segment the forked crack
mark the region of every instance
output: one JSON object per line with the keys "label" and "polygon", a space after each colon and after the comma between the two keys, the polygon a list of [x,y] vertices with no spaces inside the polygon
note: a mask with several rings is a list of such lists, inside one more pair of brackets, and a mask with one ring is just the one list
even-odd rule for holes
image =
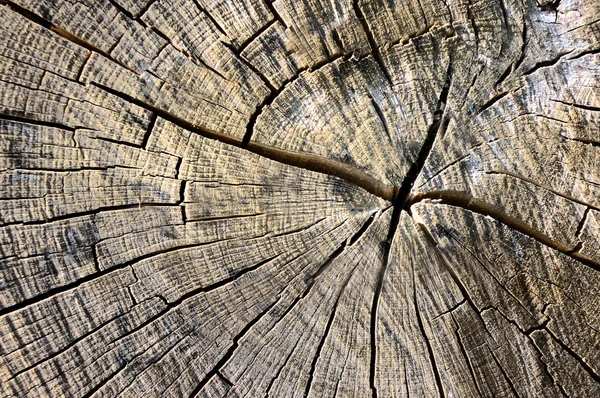
{"label": "forked crack", "polygon": [[242,43],[238,45],[236,50],[236,54],[239,55],[253,42],[256,40],[275,23],[277,22],[277,18],[274,18],[256,31]]}
{"label": "forked crack", "polygon": [[428,130],[425,140],[416,160],[411,166],[408,172],[404,178],[394,202],[394,205],[403,209],[410,196],[411,191],[415,182],[421,173],[427,159],[428,159],[437,136],[444,131],[448,124],[448,119],[444,117],[445,108],[451,84],[452,74],[452,64],[449,63],[446,73],[445,83],[439,96],[436,109],[434,113],[432,122]]}
{"label": "forked crack", "polygon": [[249,120],[246,127],[246,131],[241,144],[241,148],[247,148],[248,144],[252,139],[258,118],[262,113],[265,108],[271,106],[275,101],[283,92],[285,90],[301,78],[303,72],[310,70],[312,73],[327,65],[329,65],[342,58],[344,55],[340,55],[333,58],[329,58],[311,66],[297,69],[295,76],[285,81],[278,87],[273,86],[266,76],[264,76],[249,62],[245,62],[265,83],[269,87],[270,93],[254,111]]}
{"label": "forked crack", "polygon": [[438,133],[444,129],[447,124],[447,119],[443,118],[451,83],[452,67],[451,61],[447,68],[445,82],[437,102],[437,106],[433,116],[433,120],[428,130],[425,141],[416,159],[413,163],[404,179],[398,192],[395,196],[393,203],[394,205],[388,233],[385,243],[383,263],[379,271],[371,312],[371,322],[370,326],[371,340],[370,383],[373,398],[377,398],[377,388],[375,384],[377,349],[376,343],[377,331],[377,317],[379,302],[388,265],[393,238],[399,225],[400,218],[402,210],[408,210],[405,206],[410,196],[414,183],[420,174],[435,142]]}

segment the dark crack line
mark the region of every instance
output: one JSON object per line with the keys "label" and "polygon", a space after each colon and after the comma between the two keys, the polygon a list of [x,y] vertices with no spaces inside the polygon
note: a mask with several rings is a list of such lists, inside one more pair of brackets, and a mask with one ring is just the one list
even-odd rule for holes
{"label": "dark crack line", "polygon": [[[138,167],[123,165],[111,165],[113,166],[95,167],[84,167],[62,168],[53,169],[53,168],[36,167],[0,168],[0,171],[15,171],[18,173],[43,172],[54,173],[55,175],[59,175],[62,173],[70,173],[86,171],[99,171],[122,170],[136,170],[143,171],[143,169]],[[149,176],[152,174],[143,174]],[[164,177],[163,175],[159,175],[160,177]]]}
{"label": "dark crack line", "polygon": [[426,346],[432,368],[433,373],[435,378],[436,384],[440,398],[445,397],[444,389],[442,383],[440,373],[437,367],[436,361],[433,348],[430,343],[429,338],[425,330],[421,314],[420,313],[418,302],[416,282],[416,274],[415,269],[413,264],[412,272],[413,286],[413,299],[418,326],[421,333]]}
{"label": "dark crack line", "polygon": [[265,0],[264,2],[267,7],[277,21],[278,21],[287,31],[288,27],[283,18],[277,11],[275,8],[274,4],[273,4],[275,0]]}
{"label": "dark crack line", "polygon": [[583,51],[569,58],[569,60],[573,60],[578,59],[585,56],[590,55],[600,54],[600,48],[597,49],[595,49]]}
{"label": "dark crack line", "polygon": [[[140,145],[129,142],[116,139],[98,136],[94,137],[89,137],[95,140],[101,141],[113,144],[131,147],[132,148],[141,149],[145,149]],[[146,134],[149,134],[149,131],[147,131]],[[167,153],[166,153],[164,154],[171,155]],[[73,137],[76,138],[78,137]]]}
{"label": "dark crack line", "polygon": [[[561,386],[557,383],[548,369],[548,365],[543,360],[543,355],[535,341],[530,334],[537,330],[547,330],[544,325],[548,323],[548,319],[544,324],[529,329],[525,331],[519,327],[519,325],[514,321],[510,319],[500,311],[492,307],[488,309],[494,309],[505,320],[512,325],[524,335],[527,339],[529,341],[531,350],[535,352],[540,366],[547,377],[554,385],[558,387],[564,397],[568,397]],[[502,373],[505,374],[501,365],[491,350],[490,350]],[[509,376],[506,374],[505,376],[513,389],[514,387]],[[541,311],[544,312],[545,308]],[[486,310],[482,310],[482,312]]]}
{"label": "dark crack line", "polygon": [[[244,149],[256,154],[281,163],[319,173],[337,177],[347,181],[363,189],[372,194],[389,201],[393,201],[397,189],[376,179],[364,171],[342,162],[308,153],[287,150],[252,141]],[[180,127],[200,135],[206,138],[216,140],[231,145],[242,148],[242,140],[235,137],[201,127],[160,108],[146,103],[129,95],[93,82],[94,86],[134,104],[156,113],[166,120]]]}
{"label": "dark crack line", "polygon": [[[127,317],[127,315],[131,313],[134,307],[140,305],[140,303],[135,303],[134,299],[132,305],[128,311],[118,315],[99,324],[84,334],[70,341],[68,344],[56,351],[28,366],[19,370],[10,376],[5,382],[8,382],[33,369],[48,361],[51,361],[60,355],[64,353],[82,341],[86,339],[105,327],[106,326],[123,318]],[[160,315],[156,314],[152,319],[156,318]],[[159,313],[161,315],[166,311],[164,310]],[[133,329],[129,334],[133,333],[136,329]],[[128,287],[127,285],[120,288]]]}
{"label": "dark crack line", "polygon": [[[130,267],[133,272],[133,267],[138,263],[147,259],[177,251],[192,248],[207,246],[236,239],[233,239],[223,239],[204,242],[181,245],[147,253],[129,261],[102,270],[93,274],[90,274],[65,285],[51,289],[43,293],[22,301],[12,306],[4,308],[0,310],[0,317],[25,308],[60,294],[78,288],[83,284],[100,278],[110,273]],[[212,290],[222,285],[229,283],[245,273],[257,268],[265,262],[240,270],[233,276],[225,279],[210,286],[198,289],[198,292],[205,290]],[[263,237],[264,235],[251,238],[253,239]],[[191,293],[182,296],[187,298]],[[267,262],[277,257],[276,256],[266,261]]]}
{"label": "dark crack line", "polygon": [[[256,67],[248,60],[242,55],[238,55],[237,59],[240,63],[245,66],[259,78],[270,92],[276,91],[277,89],[272,83],[267,76]],[[234,54],[236,54],[235,47],[225,43],[221,43],[228,49]]]}
{"label": "dark crack line", "polygon": [[[482,256],[482,258],[475,253],[457,236],[446,228],[442,227],[442,230],[452,239],[466,250],[472,257],[482,268],[497,284],[500,289],[505,292],[508,296],[512,297],[519,306],[525,311],[531,315],[534,319],[536,318],[535,314],[531,313],[530,309],[526,308],[520,300],[503,284],[501,282],[491,271],[486,264],[492,263],[489,260]],[[433,238],[431,235],[428,230],[428,232],[431,238],[433,242]],[[480,312],[484,312],[484,309],[481,309]],[[473,308],[478,308],[473,304]],[[499,310],[494,307],[494,309]],[[436,246],[438,246],[436,242]]]}
{"label": "dark crack line", "polygon": [[449,121],[448,119],[443,117],[451,84],[452,70],[452,66],[450,62],[447,69],[445,83],[440,94],[435,112],[434,112],[432,124],[429,127],[425,141],[421,148],[417,158],[410,168],[407,174],[404,178],[398,192],[394,205],[403,209],[407,203],[412,189],[415,182],[421,173],[426,161],[430,154],[438,134],[443,132]]}
{"label": "dark crack line", "polygon": [[[313,276],[310,284],[306,291],[301,296],[305,297],[313,286],[318,276],[322,274],[325,269],[337,258],[347,246],[353,246],[366,232],[373,223],[378,212],[374,212],[365,222],[361,228],[349,239],[336,250],[325,263]],[[312,362],[311,363],[311,368],[305,389],[305,398],[309,394],[317,362],[327,337],[333,321],[339,301],[358,265],[357,263],[344,283],[340,292],[333,306],[332,312],[329,319],[322,337]]]}
{"label": "dark crack line", "polygon": [[477,116],[493,106],[508,95],[511,92],[507,91],[494,95],[492,98],[482,105],[480,107],[477,113]]}
{"label": "dark crack line", "polygon": [[221,280],[210,285],[201,287],[188,292],[189,293],[184,294],[176,300],[172,302],[168,302],[168,309],[179,306],[184,301],[200,294],[210,292],[237,281],[245,274],[255,271],[265,265],[279,258],[282,254],[276,255],[261,261],[249,267],[239,270],[229,277]]}
{"label": "dark crack line", "polygon": [[[592,106],[581,104],[576,104],[578,103],[571,102],[555,99],[550,99],[550,101],[563,104],[569,106],[580,109],[585,110],[596,112],[600,112],[600,107]],[[596,142],[591,140],[589,142],[591,143]]]}
{"label": "dark crack line", "polygon": [[497,365],[500,372],[502,374],[508,385],[515,397],[520,398],[521,398],[516,389],[515,386],[510,378],[503,368],[496,356],[490,348],[488,346],[488,350]]}
{"label": "dark crack line", "polygon": [[579,252],[573,250],[573,248],[553,239],[528,225],[519,219],[511,216],[501,210],[482,200],[476,198],[464,192],[449,190],[443,190],[416,194],[412,196],[407,204],[408,209],[414,204],[426,200],[433,201],[434,204],[444,204],[466,209],[485,216],[489,216],[510,228],[515,230],[531,238],[548,247],[558,251],[597,271],[600,271],[600,262],[589,257]]}
{"label": "dark crack line", "polygon": [[43,121],[34,120],[23,117],[7,114],[0,114],[0,122],[6,121],[7,122],[15,122],[21,124],[26,124],[54,128],[63,130],[71,132],[75,132],[76,128],[62,124],[53,122]]}
{"label": "dark crack line", "polygon": [[344,292],[358,267],[359,263],[357,263],[352,270],[348,275],[342,286],[334,304],[324,332],[312,361],[309,373],[309,377],[305,388],[304,397],[308,397],[312,386],[312,382],[314,377],[314,373],[316,370],[316,366],[321,353],[323,347],[327,339],[330,330],[336,315],[338,306]]}
{"label": "dark crack line", "polygon": [[472,153],[468,153],[447,164],[438,170],[432,175],[419,185],[419,187],[422,187],[438,176],[446,171],[446,170],[469,157],[472,156]]}
{"label": "dark crack line", "polygon": [[401,185],[393,203],[393,210],[387,237],[385,242],[383,263],[379,271],[377,281],[371,312],[370,330],[371,338],[370,383],[373,398],[377,398],[378,394],[375,382],[377,355],[377,318],[379,301],[388,265],[391,248],[393,239],[399,224],[401,213],[404,210],[414,184],[420,174],[431,151],[438,133],[448,124],[443,120],[443,116],[451,84],[452,67],[450,62],[447,69],[445,82],[439,97],[436,109],[433,116],[433,120],[428,130],[426,139],[420,151],[416,160],[411,166]]}
{"label": "dark crack line", "polygon": [[514,72],[520,67],[526,56],[526,51],[525,51],[528,43],[527,30],[527,22],[525,18],[525,14],[524,13],[522,20],[523,27],[521,36],[522,42],[521,49],[521,53],[519,57],[514,64],[511,73]]}
{"label": "dark crack line", "polygon": [[[279,162],[324,174],[336,176],[362,188],[375,195],[389,201],[393,201],[396,189],[381,182],[365,172],[347,164],[308,153],[290,151],[254,142],[248,143],[252,134],[248,132],[253,130],[256,119],[264,106],[270,101],[274,100],[277,95],[273,93],[281,90],[274,90],[272,85],[266,80],[267,86],[271,89],[272,93],[258,109],[251,117],[246,135],[242,140],[238,138],[204,128],[189,122],[169,112],[119,91],[96,83],[91,84],[107,92],[150,111],[159,116],[183,128],[194,132],[207,138],[214,139],[228,144],[247,149],[252,152]],[[139,72],[118,61],[102,50],[76,37],[70,33],[50,22],[7,0],[0,0],[0,3],[8,4],[15,12],[19,13],[37,24],[53,31],[80,46],[98,53],[139,76]],[[202,8],[198,6],[204,14],[209,15]],[[327,60],[324,64],[330,63],[335,60]]]}
{"label": "dark crack line", "polygon": [[302,77],[302,72],[309,70],[315,72],[324,67],[344,57],[342,54],[333,58],[329,58],[310,67],[301,68],[297,70],[295,76],[283,82],[278,88],[272,85],[269,80],[258,71],[249,61],[245,61],[245,64],[249,66],[267,85],[271,92],[256,109],[250,118],[246,127],[246,132],[242,140],[241,145],[242,148],[247,148],[253,136],[256,123],[258,118],[266,107],[271,106],[284,90],[291,86]]}
{"label": "dark crack line", "polygon": [[592,146],[593,147],[600,147],[600,141],[596,139],[576,138],[571,138],[560,135],[564,138],[569,141],[575,142],[583,144]]}
{"label": "dark crack line", "polygon": [[[133,328],[125,334],[119,336],[114,340],[109,343],[114,345],[118,342],[136,333],[154,322],[163,316],[168,312],[168,308],[163,308],[156,314],[141,323]],[[101,380],[95,385],[86,393],[82,396],[85,398],[91,397],[98,391],[110,382],[126,365],[125,363],[115,371],[102,380]],[[109,353],[112,349],[104,353],[100,358],[101,358]],[[143,353],[139,353],[133,358],[136,358]],[[89,335],[85,337],[89,337]]]}
{"label": "dark crack line", "polygon": [[[202,389],[214,374],[218,372],[233,355],[238,346],[239,341],[251,327],[253,325],[265,314],[279,302],[277,299],[272,305],[249,324],[234,338],[232,344],[225,355],[221,359],[198,385],[194,390],[190,397],[197,395]],[[296,297],[293,301],[279,318],[278,322],[288,314],[299,300],[307,295],[314,285],[316,279],[323,271],[329,267],[332,263],[342,252],[346,247],[346,242],[342,242],[338,248],[330,255],[311,277],[309,282],[303,293]],[[353,238],[364,233],[361,228],[353,237]],[[288,263],[296,259],[302,255],[300,253],[299,255],[290,260]],[[285,287],[277,294],[281,295]]]}
{"label": "dark crack line", "polygon": [[[232,82],[220,72],[208,64],[199,56],[183,48],[175,43],[172,38],[158,28],[156,27],[150,26],[141,20],[137,20],[141,25],[155,33],[159,36],[164,40],[166,44],[159,52],[160,52],[169,45],[170,45],[178,51],[187,57],[192,61],[209,70],[218,76],[225,81]],[[148,70],[147,72],[162,80],[157,76],[153,74]]]}
{"label": "dark crack line", "polygon": [[403,362],[404,378],[404,382],[406,386],[407,390],[406,389],[407,394],[406,398],[410,398],[410,387],[408,378],[408,374],[406,362],[407,362],[406,357],[404,357]]}
{"label": "dark crack line", "polygon": [[140,148],[145,149],[147,148],[149,140],[153,131],[155,124],[157,120],[158,116],[156,113],[152,113],[149,125],[148,124],[147,130],[144,136],[140,145]]}
{"label": "dark crack line", "polygon": [[[512,64],[509,64],[506,68],[504,72],[502,74],[494,84],[493,86],[494,88],[495,89],[505,81],[510,75],[512,71]],[[501,1],[503,0],[499,0]]]}
{"label": "dark crack line", "polygon": [[234,352],[238,347],[240,339],[264,316],[280,301],[280,298],[276,300],[247,324],[233,339],[231,345],[225,354],[206,375],[191,392],[188,397],[193,397],[199,394],[200,392],[212,377],[216,375],[229,359],[233,356]]}
{"label": "dark crack line", "polygon": [[[476,389],[480,397],[485,396],[481,392],[478,381],[480,378],[476,377],[472,362],[470,357],[468,354],[463,342],[463,338],[461,336],[461,327],[457,319],[452,314],[452,317],[457,327],[454,332],[455,332],[456,337],[459,348],[461,352],[464,357],[471,376]],[[467,301],[463,300],[463,303]]]}
{"label": "dark crack line", "polygon": [[[163,314],[178,307],[186,300],[198,294],[212,291],[222,287],[227,283],[231,283],[243,276],[242,275],[255,270],[281,256],[282,255],[276,255],[253,266],[237,273],[226,281],[222,281],[203,288],[200,288],[188,293],[177,300],[170,303],[160,295],[167,308],[163,312]],[[242,335],[265,314],[280,301],[277,299],[247,325],[241,331],[233,340],[233,344],[237,347],[237,337],[241,338]],[[175,348],[179,342],[188,337],[195,329],[193,326],[192,329],[163,353],[160,358],[153,360],[153,364],[157,362]],[[218,368],[213,368],[194,391],[199,392],[202,387],[218,372]],[[141,370],[125,388],[132,384],[150,365]],[[289,261],[294,261],[299,255]],[[120,370],[111,376],[114,377]],[[193,392],[190,396],[196,395]],[[278,294],[280,296],[281,290]]]}
{"label": "dark crack line", "polygon": [[253,42],[257,39],[272,26],[277,22],[277,18],[274,18],[256,31],[245,41],[238,46],[237,45],[236,54],[239,55]]}
{"label": "dark crack line", "polygon": [[[525,333],[525,335],[529,341],[532,349],[536,354],[539,361],[541,367],[547,376],[550,381],[558,388],[564,398],[570,397],[566,393],[561,385],[557,382],[549,371],[548,364],[542,359],[544,356],[533,339],[530,334]],[[507,318],[502,314],[501,314],[505,319],[514,325],[518,328],[518,326],[512,321]],[[548,329],[545,330],[548,331]]]}
{"label": "dark crack line", "polygon": [[[576,238],[579,239],[587,221],[587,218],[591,209],[592,208],[588,207],[585,210],[583,215],[578,225],[575,235]],[[578,245],[578,246],[581,245],[581,241]],[[580,246],[579,249],[581,248]]]}
{"label": "dark crack line", "polygon": [[548,67],[553,66],[558,63],[561,59],[567,55],[572,53],[572,52],[576,50],[570,50],[568,51],[559,53],[555,58],[548,60],[539,62],[534,65],[534,67],[527,71],[523,73],[523,76],[527,76],[532,74],[539,70],[539,69]]}
{"label": "dark crack line", "polygon": [[225,30],[216,20],[205,8],[200,5],[199,0],[193,0],[194,3],[199,11],[205,15],[212,23],[219,32],[224,36],[228,38],[228,36]]}
{"label": "dark crack line", "polygon": [[391,87],[393,85],[393,80],[385,64],[381,54],[369,27],[366,18],[361,9],[358,3],[358,0],[353,0],[352,4],[354,12],[358,20],[361,24],[366,36],[373,56],[376,62],[379,66],[385,78]]}
{"label": "dark crack line", "polygon": [[[548,323],[549,319],[540,325],[532,327],[527,330],[523,330],[515,321],[509,318],[499,310],[493,307],[489,307],[482,310],[481,313],[488,310],[494,310],[507,322],[523,334],[525,338],[529,341],[530,345],[529,347],[534,351],[537,357],[540,366],[545,373],[549,381],[559,388],[563,396],[567,397],[562,388],[554,379],[550,372],[548,370],[548,366],[543,360],[543,355],[531,335],[534,331],[541,330],[550,331],[544,326]],[[543,313],[548,305],[547,303],[541,313]]]}
{"label": "dark crack line", "polygon": [[377,103],[373,97],[369,96],[371,100],[372,105],[390,141],[390,143],[394,144],[394,140],[387,119],[383,110],[379,104]]}
{"label": "dark crack line", "polygon": [[[506,3],[505,5],[504,0],[498,0],[499,6],[500,6],[503,18],[503,22],[507,32],[511,30],[510,29],[508,19],[508,13],[506,7]],[[503,39],[503,43],[504,45],[504,41]]]}
{"label": "dark crack line", "polygon": [[[16,225],[43,225],[52,222],[67,220],[81,217],[98,215],[98,213],[112,211],[123,210],[146,207],[177,207],[180,205],[176,203],[146,202],[141,203],[110,206],[102,206],[92,210],[89,210],[52,217],[43,220],[10,222],[2,224],[0,223],[1,227]],[[0,199],[1,201],[6,199]],[[11,200],[10,198],[5,200]]]}
{"label": "dark crack line", "polygon": [[439,318],[445,315],[450,314],[455,311],[460,307],[466,302],[466,298],[463,298],[462,300],[453,306],[451,308],[439,313],[439,314],[432,318],[432,320],[438,319]]}
{"label": "dark crack line", "polygon": [[539,183],[534,180],[529,178],[509,171],[503,170],[493,170],[485,172],[487,174],[493,174],[506,175],[526,182],[548,191],[556,195],[564,198],[573,202],[586,206],[595,210],[600,211],[600,207],[596,206],[567,194],[562,193],[558,191],[547,185]]}
{"label": "dark crack line", "polygon": [[348,246],[353,246],[363,235],[372,224],[374,222],[376,215],[380,212],[378,211],[372,213],[359,230],[348,242]]}
{"label": "dark crack line", "polygon": [[[438,243],[425,225],[420,223],[416,223],[433,249],[435,256],[438,260],[448,272],[450,276],[458,288],[462,295],[464,300],[467,303],[477,316],[480,322],[485,326],[485,323],[475,302],[469,293],[466,287],[460,279],[453,268],[451,267],[446,258],[440,249]],[[478,390],[476,378],[472,381]]]}
{"label": "dark crack line", "polygon": [[55,33],[63,38],[88,50],[102,55],[139,76],[140,72],[130,67],[113,57],[107,52],[80,38],[70,32],[23,7],[9,0],[0,0],[0,4],[6,4],[8,8],[36,24],[45,28]]}
{"label": "dark crack line", "polygon": [[298,345],[302,339],[303,336],[299,336],[294,345],[294,346],[287,356],[284,362],[279,368],[274,376],[270,381],[267,389],[265,394],[265,398],[269,398],[270,391],[274,384],[278,379],[280,375],[283,370],[287,365],[292,356],[295,352]]}
{"label": "dark crack line", "polygon": [[546,327],[545,330],[561,347],[564,350],[574,359],[579,363],[592,379],[599,383],[600,383],[600,375],[578,354],[557,337],[550,329]]}
{"label": "dark crack line", "polygon": [[373,298],[372,309],[371,307],[370,330],[371,355],[370,360],[370,385],[372,392],[372,397],[377,398],[378,395],[375,383],[375,379],[377,363],[377,319],[379,302],[384,282],[389,260],[393,239],[399,225],[402,207],[395,204],[392,211],[392,216],[390,221],[390,225],[386,239],[383,243],[384,247],[384,256],[382,260],[382,264],[377,275],[377,282]]}
{"label": "dark crack line", "polygon": [[[148,371],[148,369],[161,361],[177,349],[180,344],[189,338],[195,329],[189,327],[184,320],[182,327],[186,329],[187,333],[186,333],[169,347],[159,356],[150,360],[144,367],[143,370],[136,374],[134,378],[126,385],[120,389],[119,394],[122,396],[127,394],[120,394],[124,391],[127,391],[131,386],[135,385],[136,381]],[[159,378],[154,378],[151,388],[156,394],[158,385],[162,381],[168,376],[170,376],[176,372],[178,372],[177,376],[179,376],[186,370],[176,369],[170,369],[167,374],[163,373],[160,374]],[[172,381],[167,386],[163,387],[161,393],[164,394],[178,378],[174,377]],[[169,335],[162,337],[160,343],[169,337]],[[153,346],[157,346],[157,342]],[[146,353],[148,349],[143,352]],[[114,376],[118,375],[118,372]]]}
{"label": "dark crack line", "polygon": [[462,104],[460,107],[461,111],[464,108],[468,101],[471,94],[471,92],[477,80],[485,69],[485,66],[481,65],[479,65],[478,69],[477,67],[477,72],[473,74],[473,77],[465,94],[463,99]]}

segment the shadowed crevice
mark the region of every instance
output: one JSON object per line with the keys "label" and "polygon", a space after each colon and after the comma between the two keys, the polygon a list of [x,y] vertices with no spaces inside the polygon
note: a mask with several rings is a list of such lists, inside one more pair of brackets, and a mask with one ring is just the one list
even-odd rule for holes
{"label": "shadowed crevice", "polygon": [[432,123],[429,127],[425,141],[416,159],[411,166],[400,187],[393,201],[393,210],[387,237],[385,242],[383,263],[379,271],[377,281],[371,312],[371,322],[370,327],[371,339],[370,384],[373,398],[378,398],[377,388],[375,382],[377,355],[376,336],[377,338],[377,318],[379,301],[383,286],[388,265],[392,243],[400,221],[401,211],[406,210],[405,206],[410,196],[414,183],[420,174],[431,151],[437,136],[441,132],[447,127],[448,120],[443,117],[451,84],[452,66],[450,62],[447,69],[445,82],[438,100]]}
{"label": "shadowed crevice", "polygon": [[404,208],[409,198],[412,189],[416,180],[419,176],[430,154],[438,134],[443,134],[448,125],[449,119],[444,117],[445,108],[447,101],[451,84],[452,74],[452,66],[450,63],[447,69],[445,82],[439,97],[436,109],[433,116],[433,120],[428,130],[425,140],[416,160],[411,166],[400,187],[394,203],[396,207]]}

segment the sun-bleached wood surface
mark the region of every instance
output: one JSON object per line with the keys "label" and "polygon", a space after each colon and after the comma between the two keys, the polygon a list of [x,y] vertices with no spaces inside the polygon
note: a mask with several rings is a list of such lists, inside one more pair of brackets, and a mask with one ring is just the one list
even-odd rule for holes
{"label": "sun-bleached wood surface", "polygon": [[600,2],[585,0],[0,0],[0,396],[367,397],[596,397],[600,391]]}

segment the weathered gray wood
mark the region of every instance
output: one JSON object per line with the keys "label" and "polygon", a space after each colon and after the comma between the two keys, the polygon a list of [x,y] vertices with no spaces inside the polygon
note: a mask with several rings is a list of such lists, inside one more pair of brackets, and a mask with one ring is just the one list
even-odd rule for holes
{"label": "weathered gray wood", "polygon": [[78,0],[0,0],[0,396],[27,396],[366,397],[516,397],[599,396],[600,383],[600,5],[584,0],[333,0]]}

